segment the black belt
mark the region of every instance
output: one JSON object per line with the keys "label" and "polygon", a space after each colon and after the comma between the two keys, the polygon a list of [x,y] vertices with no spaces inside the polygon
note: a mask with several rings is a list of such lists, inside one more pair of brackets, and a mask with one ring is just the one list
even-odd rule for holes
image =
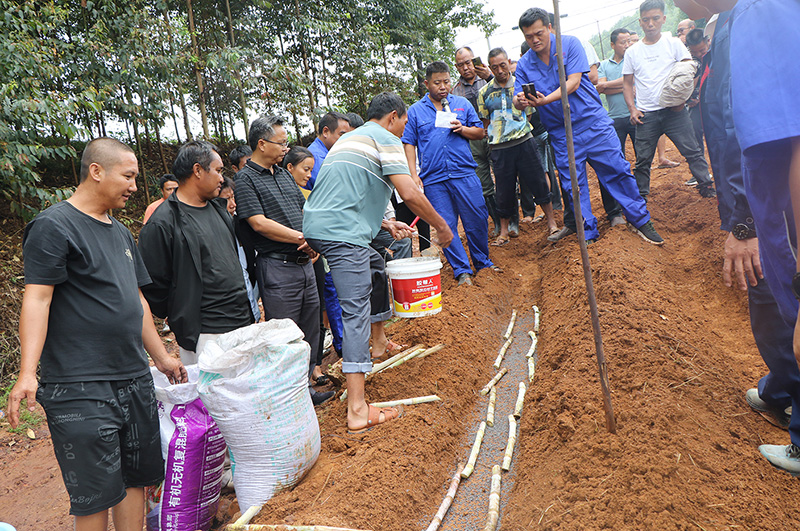
{"label": "black belt", "polygon": [[310,259],[307,254],[297,255],[293,255],[271,252],[265,253],[259,253],[262,255],[271,258],[279,260],[290,263],[295,263],[299,265],[303,265],[309,263]]}

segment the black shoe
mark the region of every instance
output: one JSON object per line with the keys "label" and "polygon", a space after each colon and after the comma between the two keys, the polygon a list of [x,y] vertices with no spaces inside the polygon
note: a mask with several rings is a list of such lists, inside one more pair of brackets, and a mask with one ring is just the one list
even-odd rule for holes
{"label": "black shoe", "polygon": [[556,233],[551,235],[547,237],[547,240],[551,242],[556,242],[566,237],[576,233],[576,231],[571,228],[565,226]]}
{"label": "black shoe", "polygon": [[684,184],[687,186],[697,186],[698,184],[697,178],[693,177],[691,179],[687,180]]}
{"label": "black shoe", "polygon": [[456,279],[458,283],[457,285],[466,285],[470,286],[473,285],[472,280],[471,281],[472,276],[468,273],[462,273],[456,277]]}
{"label": "black shoe", "polygon": [[663,245],[664,241],[662,237],[658,234],[650,220],[646,223],[639,228],[635,228],[631,225],[632,230],[637,234],[643,239],[649,243],[656,245]]}
{"label": "black shoe", "polygon": [[707,185],[705,186],[698,186],[697,189],[699,194],[704,198],[714,198],[718,195],[712,185]]}
{"label": "black shoe", "polygon": [[595,243],[596,243],[597,239],[593,238],[589,239],[587,239],[586,242],[587,247]]}
{"label": "black shoe", "polygon": [[333,391],[322,392],[318,392],[314,390],[311,390],[310,393],[313,405],[316,406],[320,405],[327,401],[335,395]]}

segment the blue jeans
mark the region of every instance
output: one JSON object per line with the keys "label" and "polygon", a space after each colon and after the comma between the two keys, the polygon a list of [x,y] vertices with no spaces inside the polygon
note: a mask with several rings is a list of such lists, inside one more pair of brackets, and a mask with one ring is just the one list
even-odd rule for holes
{"label": "blue jeans", "polygon": [[[600,183],[605,186],[610,195],[619,203],[627,221],[635,227],[640,227],[651,219],[645,203],[638,191],[636,182],[630,172],[630,165],[622,155],[616,132],[610,124],[600,124],[574,135],[574,147],[582,213],[584,218],[585,239],[596,239],[599,235],[597,228],[597,220],[592,213],[586,170],[587,161],[593,167]],[[549,135],[555,152],[557,165],[564,194],[563,198],[565,218],[572,207],[572,190],[565,134],[563,129]]]}
{"label": "blue jeans", "polygon": [[460,218],[465,231],[472,261],[476,271],[494,265],[489,258],[488,239],[488,215],[480,182],[475,173],[461,178],[453,178],[425,186],[425,194],[432,205],[449,226],[454,236],[451,244],[443,250],[444,254],[451,266],[456,277],[464,273],[472,273],[466,252],[458,235],[458,222]]}
{"label": "blue jeans", "polygon": [[650,194],[650,176],[652,161],[656,151],[659,138],[665,134],[673,142],[687,162],[692,175],[697,181],[699,187],[711,186],[712,182],[708,169],[708,165],[697,143],[693,125],[686,109],[684,108],[679,111],[664,109],[645,113],[641,119],[643,123],[636,126],[636,132],[635,149],[637,157],[634,173],[642,198]]}

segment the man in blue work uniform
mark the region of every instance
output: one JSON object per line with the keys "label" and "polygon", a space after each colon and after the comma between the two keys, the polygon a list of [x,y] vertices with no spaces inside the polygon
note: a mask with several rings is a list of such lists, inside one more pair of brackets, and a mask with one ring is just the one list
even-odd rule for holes
{"label": "man in blue work uniform", "polygon": [[308,148],[314,156],[315,163],[313,167],[311,176],[305,187],[307,190],[313,190],[314,184],[325,159],[329,151],[340,137],[353,129],[346,115],[336,112],[329,112],[322,117],[318,125],[318,136]]}
{"label": "man in blue work uniform", "polygon": [[[412,177],[424,186],[425,195],[439,214],[444,218],[454,235],[458,233],[458,221],[460,217],[465,231],[472,261],[476,271],[489,267],[496,269],[488,255],[488,212],[484,201],[481,183],[476,173],[476,165],[470,149],[469,140],[482,139],[485,134],[483,125],[472,104],[466,98],[450,94],[450,79],[449,68],[445,63],[436,61],[427,66],[425,84],[429,92],[408,109],[408,120],[402,139]],[[459,284],[471,284],[472,270],[460,239],[454,238],[452,244],[443,251]],[[417,176],[417,150],[421,171]]]}
{"label": "man in blue work uniform", "polygon": [[[562,39],[573,130],[575,155],[586,240],[598,239],[597,220],[592,214],[586,172],[587,160],[595,168],[598,179],[619,203],[633,231],[649,243],[661,245],[664,241],[654,228],[645,203],[630,172],[630,166],[624,157],[612,122],[602,105],[598,93],[585,74],[590,69],[579,38],[564,35]],[[568,209],[573,209],[565,129],[562,109],[555,38],[551,31],[548,13],[539,7],[526,10],[520,18],[519,25],[531,50],[522,57],[517,65],[514,105],[521,110],[529,106],[537,106],[544,124],[550,134],[564,191],[565,217]],[[536,92],[527,97],[523,91],[523,85],[534,83]],[[558,235],[562,238],[576,231],[565,226]]]}
{"label": "man in blue work uniform", "polygon": [[[792,395],[800,394],[800,372],[792,350],[793,327],[791,322],[783,319],[778,305],[763,277],[754,222],[745,189],[741,165],[742,155],[734,127],[730,93],[731,70],[730,59],[730,10],[719,14],[711,47],[704,59],[700,88],[700,111],[717,191],[722,230],[730,232],[725,243],[723,275],[726,285],[731,286],[735,281],[739,288],[748,290],[749,308],[751,327],[757,347],[770,372],[759,381],[758,387],[747,390],[745,397],[748,404],[770,422],[784,429],[790,429]],[[698,6],[691,0],[677,0],[676,5],[694,18],[709,18],[712,13]]]}
{"label": "man in blue work uniform", "polygon": [[[800,275],[796,274],[797,223],[796,214],[800,210],[791,197],[798,190],[800,154],[800,100],[797,96],[797,88],[800,78],[795,65],[796,55],[791,53],[775,53],[775,50],[796,50],[800,44],[796,22],[800,16],[800,4],[783,0],[740,0],[733,10],[730,22],[731,103],[736,132],[742,151],[742,167],[747,196],[757,230],[762,268],[785,325],[794,327],[794,349],[796,358],[798,347],[798,303],[796,298],[800,289]],[[759,450],[771,464],[796,476],[800,475],[800,415],[792,414],[789,427],[791,441],[790,445],[762,445]],[[793,413],[800,407],[797,383],[789,391]],[[712,4],[732,8],[735,0],[717,0]],[[758,75],[753,75],[753,64],[759,65]],[[784,394],[784,401],[777,406],[790,401]]]}

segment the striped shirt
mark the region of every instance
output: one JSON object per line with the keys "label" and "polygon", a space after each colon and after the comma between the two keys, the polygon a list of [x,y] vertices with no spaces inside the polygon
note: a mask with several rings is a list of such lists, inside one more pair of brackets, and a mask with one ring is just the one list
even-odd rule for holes
{"label": "striped shirt", "polygon": [[306,238],[348,243],[366,248],[379,232],[384,213],[394,187],[388,176],[400,174],[410,175],[406,157],[400,139],[375,122],[368,122],[361,127],[341,137],[331,149],[323,164],[312,192],[304,208],[303,231]]}

